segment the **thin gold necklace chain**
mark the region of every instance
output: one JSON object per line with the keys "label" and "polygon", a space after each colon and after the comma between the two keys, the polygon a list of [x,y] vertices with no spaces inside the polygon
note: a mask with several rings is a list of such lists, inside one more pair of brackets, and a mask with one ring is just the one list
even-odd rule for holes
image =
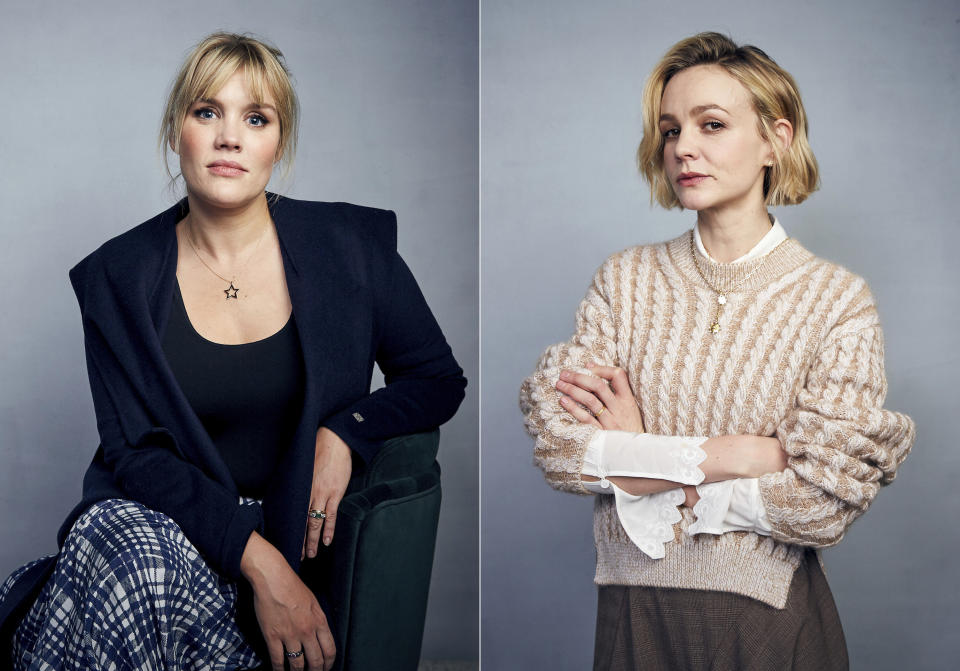
{"label": "thin gold necklace chain", "polygon": [[696,252],[694,238],[694,232],[691,228],[690,237],[690,247],[696,269],[704,283],[717,294],[717,307],[715,316],[710,328],[711,333],[719,333],[720,329],[719,319],[723,308],[727,302],[727,294],[732,293],[740,289],[755,272],[765,265],[769,253],[765,256],[763,261],[734,286],[732,288],[723,290],[716,287],[708,280],[701,268],[699,260]]}
{"label": "thin gold necklace chain", "polygon": [[233,279],[229,279],[225,277],[212,268],[202,257],[193,239],[192,229],[192,222],[188,222],[189,229],[187,233],[187,238],[199,261],[212,273],[230,285],[224,292],[228,301],[231,298],[238,299],[238,288],[234,286],[234,282],[243,272],[256,252],[265,236],[269,226],[265,227],[252,250],[238,273],[234,274]]}

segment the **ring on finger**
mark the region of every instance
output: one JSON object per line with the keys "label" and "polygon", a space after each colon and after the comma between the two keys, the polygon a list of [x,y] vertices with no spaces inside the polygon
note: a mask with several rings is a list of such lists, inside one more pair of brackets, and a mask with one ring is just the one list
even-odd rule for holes
{"label": "ring on finger", "polygon": [[298,658],[304,654],[303,648],[299,651],[289,652],[285,652],[285,656],[288,658]]}
{"label": "ring on finger", "polygon": [[598,412],[594,413],[595,418],[599,418],[600,415],[607,409],[606,406],[602,405],[600,410]]}
{"label": "ring on finger", "polygon": [[318,509],[311,509],[308,513],[309,517],[317,519],[326,519],[327,515],[326,510]]}

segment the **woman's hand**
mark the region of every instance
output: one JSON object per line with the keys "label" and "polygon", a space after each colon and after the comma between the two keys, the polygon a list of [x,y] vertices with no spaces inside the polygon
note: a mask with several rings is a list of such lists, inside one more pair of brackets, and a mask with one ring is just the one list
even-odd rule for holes
{"label": "woman's hand", "polygon": [[329,545],[333,539],[338,508],[348,485],[352,470],[351,450],[339,436],[324,426],[317,430],[313,479],[309,509],[318,509],[325,512],[326,519],[315,518],[307,516],[307,528],[301,557],[315,557],[322,532],[324,545]]}
{"label": "woman's hand", "polygon": [[635,397],[630,387],[626,372],[622,368],[592,364],[586,365],[594,375],[589,375],[566,370],[562,371],[556,387],[563,395],[560,400],[562,407],[582,423],[596,426],[603,429],[628,431],[643,434],[644,428],[641,412]]}
{"label": "woman's hand", "polygon": [[[300,671],[304,669],[329,671],[333,666],[336,650],[334,641],[325,615],[311,590],[305,585],[276,548],[254,531],[248,542],[242,558],[241,569],[253,588],[256,617],[268,648],[273,671],[283,671],[285,659],[292,671]],[[285,658],[285,652],[303,651],[303,655],[293,658]]]}

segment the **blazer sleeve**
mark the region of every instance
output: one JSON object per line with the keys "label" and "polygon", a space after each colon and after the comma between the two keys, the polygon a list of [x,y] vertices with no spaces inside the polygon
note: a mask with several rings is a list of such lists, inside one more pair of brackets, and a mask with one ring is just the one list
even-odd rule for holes
{"label": "blazer sleeve", "polygon": [[773,537],[783,542],[826,548],[839,542],[852,522],[866,511],[882,486],[891,482],[914,442],[915,425],[908,416],[883,408],[887,387],[884,370],[883,339],[872,298],[865,289],[857,316],[833,330],[809,373],[793,409],[779,425],[776,434],[788,456],[788,468],[783,472],[764,475],[760,479],[760,490]]}
{"label": "blazer sleeve", "polygon": [[[215,570],[235,581],[241,578],[240,561],[250,533],[264,530],[263,514],[260,505],[240,505],[239,497],[184,458],[173,435],[163,427],[151,427],[137,420],[139,400],[126,380],[126,373],[98,326],[85,315],[83,322],[87,366],[104,463],[112,473],[116,485],[128,498],[169,516],[179,527]],[[76,269],[70,273],[83,312],[86,287],[81,272]],[[127,422],[122,421],[119,408],[124,408]]]}
{"label": "blazer sleeve", "polygon": [[367,462],[375,456],[385,440],[401,435],[434,429],[451,418],[463,400],[467,381],[425,300],[414,277],[394,246],[387,254],[385,278],[377,292],[375,321],[376,331],[375,359],[384,376],[386,385],[326,419],[322,424],[335,433]]}
{"label": "blazer sleeve", "polygon": [[563,368],[590,374],[585,364],[592,362],[604,365],[617,366],[616,327],[611,301],[608,295],[606,279],[616,272],[616,258],[611,258],[599,269],[577,311],[575,333],[570,341],[549,346],[540,357],[532,374],[521,385],[519,401],[527,432],[535,438],[534,463],[543,470],[548,484],[562,491],[587,495],[593,493],[582,485],[583,462],[589,443],[599,429],[594,426],[580,423],[560,405],[555,385]]}

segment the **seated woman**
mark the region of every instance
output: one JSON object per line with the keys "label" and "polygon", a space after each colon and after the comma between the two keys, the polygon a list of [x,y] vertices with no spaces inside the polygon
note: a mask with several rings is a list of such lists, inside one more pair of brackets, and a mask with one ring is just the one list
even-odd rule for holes
{"label": "seated woman", "polygon": [[[356,460],[370,461],[386,438],[431,429],[450,419],[460,404],[466,382],[415,281],[396,250],[396,221],[392,212],[346,204],[299,201],[264,192],[276,163],[293,161],[299,105],[280,51],[248,36],[219,33],[204,39],[187,58],[169,94],[160,141],[178,155],[187,196],[168,210],[102,245],[69,272],[82,312],[87,364],[101,442],[84,479],[83,498],[60,528],[60,553],[20,567],[0,588],[2,614],[32,604],[8,641],[15,668],[248,669],[268,662],[274,669],[330,669],[335,656],[333,639],[319,602],[297,573],[334,539],[337,510]],[[369,393],[374,362],[384,372],[385,387]]]}
{"label": "seated woman", "polygon": [[697,211],[695,227],[669,242],[633,247],[610,257],[596,274],[578,312],[573,340],[548,348],[520,392],[528,432],[536,438],[535,459],[554,488],[580,494],[595,493],[596,582],[599,586],[594,669],[845,669],[848,663],[842,628],[815,549],[835,545],[894,475],[914,442],[911,418],[883,408],[886,386],[881,329],[874,300],[864,280],[804,249],[767,210],[768,206],[800,203],[817,185],[818,168],[807,140],[805,112],[794,80],[759,48],[738,45],[718,33],[702,33],[673,45],[645,84],[639,166],[660,205]]}

